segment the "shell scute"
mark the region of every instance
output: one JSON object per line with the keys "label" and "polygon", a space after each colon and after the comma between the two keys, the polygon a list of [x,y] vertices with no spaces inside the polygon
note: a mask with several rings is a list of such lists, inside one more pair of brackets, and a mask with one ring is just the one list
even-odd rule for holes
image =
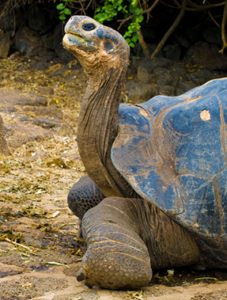
{"label": "shell scute", "polygon": [[212,239],[224,239],[226,246],[227,218],[227,171],[226,167],[227,117],[227,79],[212,80],[201,87],[195,88],[178,97],[156,96],[145,103],[138,105],[121,105],[119,109],[119,133],[112,147],[111,158],[116,168],[140,196],[153,203],[175,220],[194,233],[208,236]]}

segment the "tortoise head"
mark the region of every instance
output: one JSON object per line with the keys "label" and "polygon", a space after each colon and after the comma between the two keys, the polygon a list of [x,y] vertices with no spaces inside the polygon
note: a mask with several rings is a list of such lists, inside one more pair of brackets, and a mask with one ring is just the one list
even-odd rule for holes
{"label": "tortoise head", "polygon": [[128,63],[129,47],[127,43],[121,35],[116,31],[97,22],[93,19],[89,17],[85,16],[72,16],[65,26],[65,35],[63,39],[63,44],[64,48],[70,52],[76,57],[77,57],[84,69],[88,72],[94,69],[98,70],[100,66],[103,72],[107,67],[107,69],[114,68],[119,68],[123,64]]}

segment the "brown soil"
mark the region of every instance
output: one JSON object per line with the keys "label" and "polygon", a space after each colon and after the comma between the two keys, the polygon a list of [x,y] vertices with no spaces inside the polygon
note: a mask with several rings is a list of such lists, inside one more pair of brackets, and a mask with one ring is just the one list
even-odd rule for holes
{"label": "brown soil", "polygon": [[[54,136],[53,138],[42,142],[30,142],[17,149],[12,151],[12,156],[0,158],[0,300],[25,300],[29,299],[38,300],[83,300],[104,299],[109,300],[116,299],[201,300],[214,300],[227,299],[227,273],[219,270],[213,270],[205,272],[199,272],[188,269],[181,269],[162,271],[155,274],[151,284],[140,291],[112,291],[96,289],[91,290],[82,283],[77,282],[76,275],[80,265],[81,258],[86,249],[83,240],[78,238],[79,221],[69,210],[67,206],[67,194],[74,182],[84,175],[84,168],[79,156],[75,137],[66,137]],[[49,63],[48,68],[43,71],[34,70],[33,66],[37,61],[28,60],[22,57],[15,57],[0,61],[0,87],[5,90],[16,89],[26,92],[34,91],[47,97],[50,106],[56,106],[61,109],[67,122],[76,128],[76,124],[81,96],[86,85],[86,79],[81,69],[75,67],[76,63],[66,66],[54,63]]]}

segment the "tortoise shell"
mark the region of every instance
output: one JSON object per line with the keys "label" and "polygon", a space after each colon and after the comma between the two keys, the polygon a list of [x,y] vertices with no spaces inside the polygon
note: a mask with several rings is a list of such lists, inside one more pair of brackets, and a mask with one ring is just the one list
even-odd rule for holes
{"label": "tortoise shell", "polygon": [[227,250],[227,150],[227,79],[217,79],[209,82],[202,86],[193,89],[178,97],[157,96],[142,104],[136,105],[121,104],[119,110],[119,132],[112,148],[111,156],[113,163],[116,168],[140,196],[154,204],[173,219],[195,235],[209,239],[220,248],[220,243]]}

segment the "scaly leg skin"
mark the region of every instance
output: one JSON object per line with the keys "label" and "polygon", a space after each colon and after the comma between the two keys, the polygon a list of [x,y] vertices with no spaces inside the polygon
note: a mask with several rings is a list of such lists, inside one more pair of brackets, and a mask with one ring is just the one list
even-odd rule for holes
{"label": "scaly leg skin", "polygon": [[83,236],[86,238],[88,249],[82,260],[82,266],[79,271],[77,279],[80,281],[85,279],[87,285],[91,287],[97,285],[103,288],[112,289],[138,289],[143,286],[148,284],[151,279],[152,275],[148,250],[145,244],[142,240],[139,235],[140,228],[135,221],[137,217],[136,207],[131,199],[123,198],[106,198],[97,206],[87,212],[84,217],[82,223]]}
{"label": "scaly leg skin", "polygon": [[85,280],[85,283],[90,287],[97,285],[102,288],[113,289],[138,289],[148,284],[152,277],[152,271],[151,266],[158,268],[175,267],[185,265],[195,264],[199,259],[200,254],[194,239],[177,224],[171,220],[165,215],[150,204],[140,199],[135,199],[111,197],[105,199],[97,206],[89,210],[84,216],[82,223],[83,234],[87,242],[87,251],[82,260],[82,264],[77,277],[78,281]]}
{"label": "scaly leg skin", "polygon": [[86,212],[87,211],[101,202],[105,197],[104,195],[97,186],[90,178],[87,174],[86,176],[84,176],[74,184],[69,193],[68,196],[67,201],[68,199],[68,205],[72,212],[81,220]]}

